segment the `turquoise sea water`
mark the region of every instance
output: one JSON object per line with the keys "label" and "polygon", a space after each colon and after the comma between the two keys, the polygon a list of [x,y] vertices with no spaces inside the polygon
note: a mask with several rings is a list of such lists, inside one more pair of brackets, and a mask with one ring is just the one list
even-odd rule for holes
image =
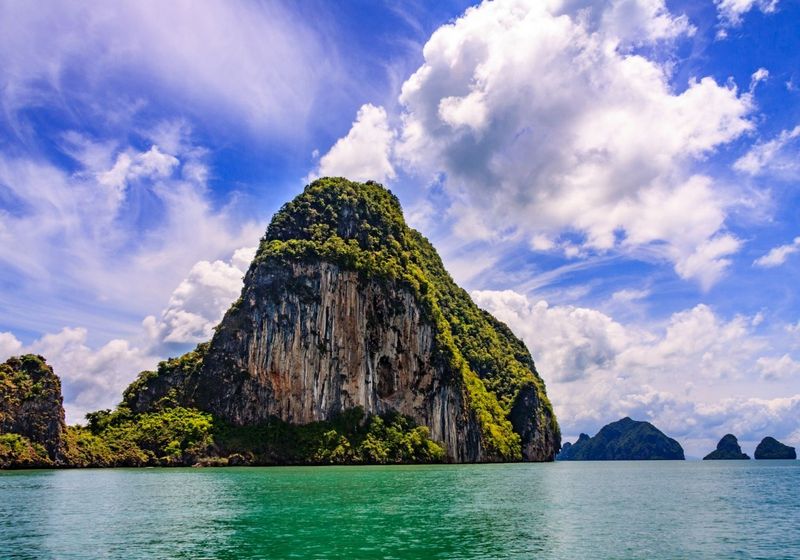
{"label": "turquoise sea water", "polygon": [[0,473],[0,558],[105,558],[498,558],[595,559],[800,558],[800,461],[744,462],[625,462],[384,467],[340,467],[22,471]]}

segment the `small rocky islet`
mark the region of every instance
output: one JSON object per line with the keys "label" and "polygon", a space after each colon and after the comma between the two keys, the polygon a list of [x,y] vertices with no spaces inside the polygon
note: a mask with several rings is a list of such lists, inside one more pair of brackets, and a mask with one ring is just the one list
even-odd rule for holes
{"label": "small rocky islet", "polygon": [[558,461],[602,461],[625,460],[685,460],[684,451],[677,441],[669,437],[648,422],[638,421],[627,417],[604,426],[593,438],[582,433],[574,444],[565,443],[557,457]]}
{"label": "small rocky islet", "polygon": [[750,458],[747,454],[743,453],[736,437],[732,434],[725,434],[718,443],[716,449],[704,457],[703,460],[749,460]]}
{"label": "small rocky islet", "polygon": [[198,464],[311,464],[552,461],[561,445],[560,430],[542,380],[524,343],[504,324],[476,306],[466,291],[455,284],[429,240],[406,225],[398,198],[376,182],[356,183],[340,177],[315,180],[273,217],[244,280],[241,296],[225,314],[212,339],[182,356],[159,363],[157,370],[143,372],[125,391],[117,408],[88,413],[86,426],[65,425],[59,379],[41,356],[14,357],[0,368],[0,467],[193,465]]}
{"label": "small rocky islet", "polygon": [[754,458],[758,460],[791,460],[798,459],[795,448],[784,444],[772,437],[768,436],[761,441],[754,452]]}

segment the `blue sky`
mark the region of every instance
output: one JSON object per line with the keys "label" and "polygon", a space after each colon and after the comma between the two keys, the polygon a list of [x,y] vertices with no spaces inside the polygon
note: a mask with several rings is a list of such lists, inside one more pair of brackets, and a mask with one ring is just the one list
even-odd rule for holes
{"label": "blue sky", "polygon": [[766,434],[800,445],[800,303],[796,295],[800,265],[797,183],[800,178],[800,3],[788,0],[730,0],[666,3],[660,0],[572,0],[471,2],[207,2],[200,11],[189,2],[49,3],[46,7],[0,0],[0,356],[31,350],[45,355],[62,378],[69,421],[78,421],[86,411],[112,406],[135,373],[204,340],[241,288],[241,275],[272,213],[316,176],[332,174],[381,181],[398,193],[410,223],[432,239],[457,281],[526,340],[550,391],[567,440],[625,415],[653,421],[698,456],[729,430],[751,447]]}

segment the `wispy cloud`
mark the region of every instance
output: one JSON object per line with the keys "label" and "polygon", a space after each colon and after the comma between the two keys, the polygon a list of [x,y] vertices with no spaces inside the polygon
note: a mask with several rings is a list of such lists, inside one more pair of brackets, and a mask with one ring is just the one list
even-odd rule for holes
{"label": "wispy cloud", "polygon": [[[200,10],[194,2],[183,0],[165,3],[150,0],[117,2],[110,4],[79,0],[71,3],[47,2],[47,6],[22,2],[4,2],[0,8],[0,65],[4,70],[0,78],[0,98],[6,115],[13,119],[21,109],[32,106],[75,110],[76,103],[85,103],[84,110],[105,112],[110,119],[118,110],[112,100],[115,95],[128,100],[124,105],[158,103],[179,112],[207,120],[235,118],[241,127],[283,137],[305,133],[305,122],[322,87],[331,87],[340,78],[336,46],[328,43],[299,16],[279,2],[207,1]],[[26,122],[16,120],[16,129],[25,136]]]}
{"label": "wispy cloud", "polygon": [[800,164],[798,160],[799,151],[794,143],[800,136],[800,124],[791,129],[783,130],[772,140],[758,142],[746,153],[734,162],[734,170],[753,176],[768,174],[777,177],[787,179],[797,178],[800,174]]}
{"label": "wispy cloud", "polygon": [[715,0],[714,2],[717,8],[720,27],[716,37],[723,39],[727,36],[727,29],[740,26],[744,15],[753,9],[757,9],[766,14],[774,13],[777,9],[779,0]]}
{"label": "wispy cloud", "polygon": [[800,237],[796,237],[792,243],[772,248],[768,253],[760,257],[753,262],[754,267],[755,266],[766,268],[770,268],[779,266],[785,263],[786,259],[791,255],[800,251]]}
{"label": "wispy cloud", "polygon": [[204,151],[185,138],[173,147],[175,154],[157,145],[141,151],[131,147],[119,148],[113,143],[97,143],[72,136],[68,148],[75,153],[77,170],[69,173],[45,160],[0,155],[0,210],[4,214],[0,231],[0,270],[5,278],[17,279],[4,293],[4,297],[19,301],[47,302],[37,310],[36,304],[16,311],[7,307],[3,320],[8,329],[21,320],[41,320],[43,325],[63,308],[74,309],[76,317],[87,317],[87,309],[103,307],[106,315],[124,313],[142,317],[164,306],[170,292],[198,261],[224,257],[241,247],[254,245],[264,228],[234,204],[212,204],[205,181]]}

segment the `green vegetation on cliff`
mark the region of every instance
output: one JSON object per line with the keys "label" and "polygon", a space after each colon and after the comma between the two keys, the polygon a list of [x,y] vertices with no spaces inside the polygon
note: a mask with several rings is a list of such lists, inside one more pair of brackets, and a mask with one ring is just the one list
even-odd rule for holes
{"label": "green vegetation on cliff", "polygon": [[507,327],[477,307],[466,292],[455,284],[432,245],[420,234],[406,225],[398,199],[392,193],[376,183],[355,183],[342,178],[324,178],[311,183],[303,193],[287,204],[275,215],[259,247],[255,263],[322,259],[359,272],[366,278],[381,278],[404,285],[414,293],[435,329],[438,356],[463,382],[471,406],[481,427],[483,444],[490,456],[510,460],[521,459],[521,442],[509,419],[509,414],[521,389],[534,388],[542,404],[538,418],[533,419],[539,428],[550,430],[558,437],[558,426],[543,383],[525,346]]}
{"label": "green vegetation on cliff", "polygon": [[0,434],[0,468],[23,468],[46,467],[54,466],[54,462],[49,457],[47,451],[43,445],[33,442],[28,438],[15,433],[7,433],[5,434]]}
{"label": "green vegetation on cliff", "polygon": [[155,371],[143,371],[123,393],[123,400],[115,410],[103,410],[87,414],[87,427],[71,426],[67,432],[68,465],[77,467],[96,466],[171,466],[205,464],[209,465],[348,464],[432,463],[444,461],[444,450],[430,439],[428,428],[415,425],[411,420],[400,415],[368,416],[359,408],[351,409],[331,421],[294,425],[276,419],[257,426],[233,426],[207,413],[187,405],[182,389],[189,378],[200,366],[209,344],[203,343],[187,354],[160,362]]}
{"label": "green vegetation on cliff", "polygon": [[[142,466],[149,465],[170,466],[204,464],[211,465],[346,464],[432,463],[444,461],[444,449],[428,438],[428,428],[415,426],[409,419],[399,415],[366,416],[361,408],[351,409],[333,420],[302,425],[288,424],[277,419],[258,426],[236,427],[214,418],[211,414],[194,409],[168,405],[153,412],[134,414],[124,406],[87,415],[88,427],[70,427],[68,432],[69,464],[73,466]],[[0,450],[4,442],[0,438]]]}

